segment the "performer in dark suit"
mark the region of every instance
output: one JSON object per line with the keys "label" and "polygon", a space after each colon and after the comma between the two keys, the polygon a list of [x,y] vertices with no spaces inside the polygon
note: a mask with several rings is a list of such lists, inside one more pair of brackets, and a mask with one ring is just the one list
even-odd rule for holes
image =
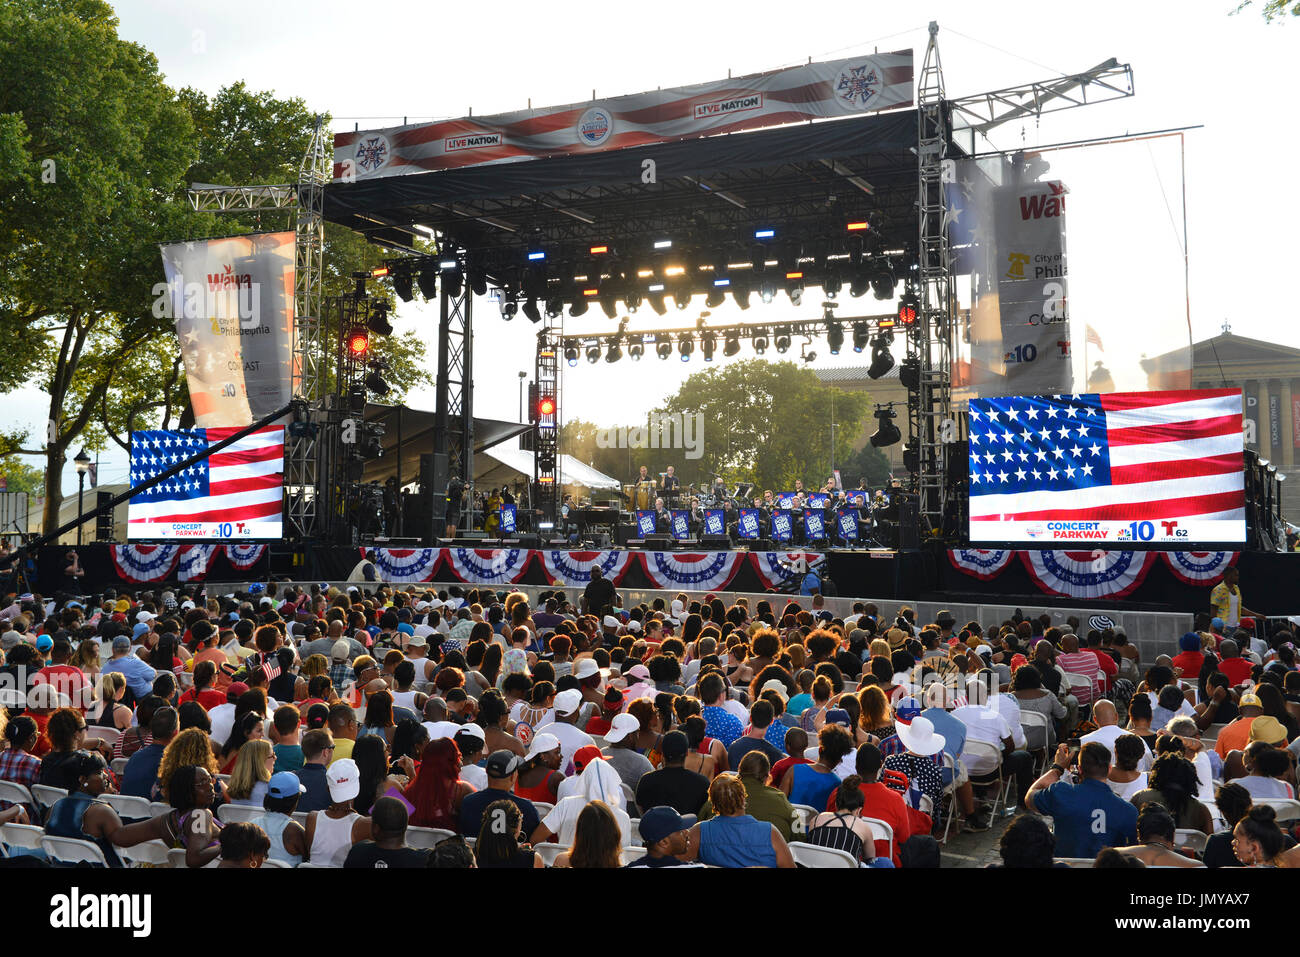
{"label": "performer in dark suit", "polygon": [[674,491],[680,489],[680,481],[675,474],[675,466],[669,465],[666,470],[666,472],[659,490],[661,493]]}

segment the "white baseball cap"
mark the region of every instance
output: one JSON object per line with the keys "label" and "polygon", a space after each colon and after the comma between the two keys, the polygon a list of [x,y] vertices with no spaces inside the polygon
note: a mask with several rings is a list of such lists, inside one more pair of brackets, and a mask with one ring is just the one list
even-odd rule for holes
{"label": "white baseball cap", "polygon": [[326,774],[331,800],[335,802],[342,802],[356,798],[359,794],[360,788],[360,774],[358,766],[354,760],[347,758],[333,762],[326,770]]}
{"label": "white baseball cap", "polygon": [[531,761],[538,755],[561,747],[559,740],[555,735],[543,732],[535,735],[530,742],[524,761]]}
{"label": "white baseball cap", "polygon": [[558,714],[566,715],[574,713],[580,706],[582,702],[582,693],[577,689],[570,688],[556,695],[554,702],[555,709]]}
{"label": "white baseball cap", "polygon": [[619,620],[613,616],[608,615],[604,617],[603,622],[604,627],[617,629],[620,625]]}
{"label": "white baseball cap", "polygon": [[626,713],[620,713],[613,718],[610,730],[604,735],[606,742],[615,743],[621,741],[629,734],[638,732],[640,728],[640,720],[633,715]]}

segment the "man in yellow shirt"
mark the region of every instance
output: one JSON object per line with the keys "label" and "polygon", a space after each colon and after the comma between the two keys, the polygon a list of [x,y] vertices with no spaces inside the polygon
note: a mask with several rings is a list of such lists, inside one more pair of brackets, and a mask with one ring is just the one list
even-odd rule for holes
{"label": "man in yellow shirt", "polygon": [[1239,586],[1239,570],[1234,566],[1226,570],[1220,583],[1213,588],[1210,597],[1210,603],[1214,607],[1216,616],[1222,619],[1227,630],[1237,628],[1242,616],[1261,617],[1260,613],[1251,610],[1245,607]]}

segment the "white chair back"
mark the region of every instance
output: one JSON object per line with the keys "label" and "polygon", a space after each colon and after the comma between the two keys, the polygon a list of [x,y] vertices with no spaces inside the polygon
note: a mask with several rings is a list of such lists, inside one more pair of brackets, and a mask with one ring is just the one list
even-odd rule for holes
{"label": "white chair back", "polygon": [[874,840],[887,841],[889,845],[888,856],[892,859],[894,850],[893,846],[894,838],[892,826],[883,820],[867,817],[862,818],[868,823],[871,829]]}
{"label": "white chair back", "polygon": [[0,825],[0,843],[9,847],[15,847],[33,850],[41,850],[41,842],[44,835],[43,829],[37,826],[8,823]]}
{"label": "white chair back", "polygon": [[122,738],[122,731],[116,728],[97,726],[87,726],[85,736],[87,741],[96,740],[100,740],[104,741],[110,745],[114,745]]}
{"label": "white chair back", "polygon": [[151,817],[151,806],[149,801],[143,797],[104,793],[100,798],[111,806],[123,820],[144,820]]}
{"label": "white chair back", "polygon": [[50,858],[68,863],[76,863],[84,861],[107,866],[107,861],[101,848],[92,841],[72,838],[51,836],[47,834],[41,840],[41,847]]}
{"label": "white chair back", "polygon": [[535,851],[542,859],[545,866],[549,867],[553,866],[556,859],[559,855],[567,850],[565,846],[558,844],[548,842],[544,842],[534,846]]}
{"label": "white chair back", "polygon": [[113,759],[110,766],[114,774],[120,777],[124,772],[129,761],[129,757],[122,757]]}
{"label": "white chair back", "polygon": [[67,789],[37,784],[31,787],[32,796],[41,808],[47,810],[53,806],[57,801],[68,795]]}
{"label": "white chair back", "polygon": [[1273,807],[1276,813],[1276,819],[1279,823],[1300,820],[1300,800],[1292,799],[1271,798],[1267,799],[1254,799],[1252,803]]}
{"label": "white chair back", "polygon": [[14,782],[0,780],[0,800],[14,804],[23,804],[32,807],[37,807],[37,802],[32,793],[27,787]]}
{"label": "white chair back", "polygon": [[1207,836],[1201,830],[1180,828],[1175,830],[1175,846],[1191,848],[1199,854],[1203,854],[1206,846]]}
{"label": "white chair back", "polygon": [[266,813],[264,809],[255,806],[232,804],[224,804],[217,809],[217,818],[222,824],[226,824],[237,821],[250,822]]}
{"label": "white chair back", "polygon": [[635,860],[642,858],[646,855],[647,851],[644,846],[626,846],[621,849],[621,862],[625,865]]}
{"label": "white chair back", "polygon": [[796,841],[788,844],[796,863],[812,868],[859,868],[859,862],[848,852],[832,848],[828,848]]}
{"label": "white chair back", "polygon": [[129,847],[123,847],[118,849],[119,856],[130,866],[137,866],[143,864],[148,864],[157,867],[170,868],[169,848],[161,840],[151,840]]}
{"label": "white chair back", "polygon": [[406,844],[411,848],[431,849],[444,840],[456,836],[454,831],[443,829],[426,827],[408,826],[406,833]]}

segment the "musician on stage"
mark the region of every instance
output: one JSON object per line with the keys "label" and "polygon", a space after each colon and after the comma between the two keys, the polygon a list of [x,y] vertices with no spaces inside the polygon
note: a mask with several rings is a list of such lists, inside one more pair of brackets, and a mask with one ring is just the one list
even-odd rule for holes
{"label": "musician on stage", "polygon": [[568,540],[573,532],[576,532],[576,525],[571,520],[571,513],[575,508],[572,494],[567,494],[563,496],[561,511],[561,531],[564,537]]}
{"label": "musician on stage", "polygon": [[675,466],[669,465],[666,469],[662,484],[659,489],[660,494],[667,492],[675,491],[680,488],[680,481],[675,474]]}
{"label": "musician on stage", "polygon": [[646,465],[641,465],[639,469],[639,474],[634,480],[634,484],[640,485],[642,483],[648,482],[652,481]]}
{"label": "musician on stage", "polygon": [[655,521],[656,531],[663,533],[671,533],[672,529],[671,515],[662,498],[656,498],[654,503]]}
{"label": "musician on stage", "polygon": [[730,504],[730,497],[727,492],[724,481],[721,477],[717,477],[711,491],[711,504],[715,506],[725,506]]}

